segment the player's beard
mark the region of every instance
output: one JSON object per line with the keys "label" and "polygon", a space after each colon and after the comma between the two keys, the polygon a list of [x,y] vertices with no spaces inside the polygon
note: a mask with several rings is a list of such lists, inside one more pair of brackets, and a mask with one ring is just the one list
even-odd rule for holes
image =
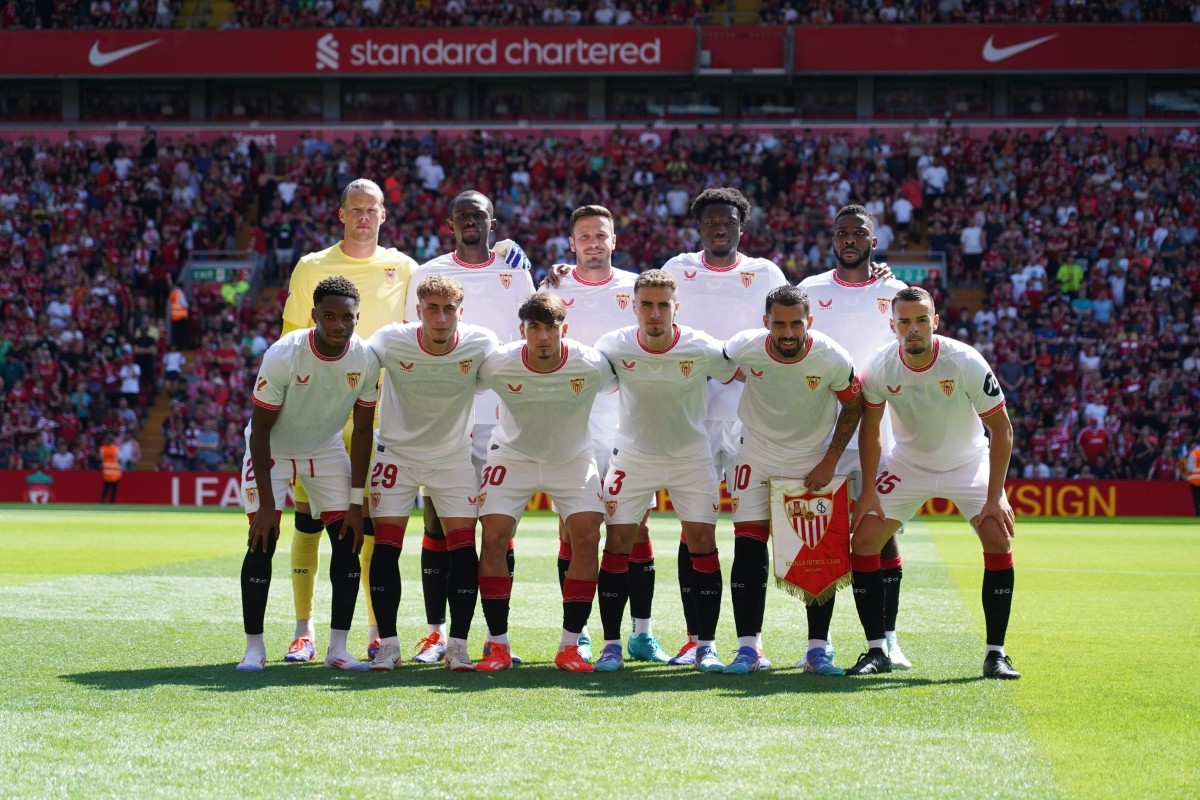
{"label": "player's beard", "polygon": [[461,230],[459,234],[459,238],[462,244],[470,246],[479,246],[483,241],[483,230],[477,227],[472,227]]}
{"label": "player's beard", "polygon": [[924,354],[929,350],[930,342],[923,337],[919,337],[914,339],[906,339],[904,343],[905,352],[910,355],[917,356]]}
{"label": "player's beard", "polygon": [[772,340],[773,345],[776,352],[779,356],[785,359],[792,359],[799,355],[802,345],[802,339],[781,338]]}
{"label": "player's beard", "polygon": [[872,261],[873,253],[873,248],[869,248],[864,252],[860,253],[858,259],[852,262],[846,261],[842,254],[845,251],[840,251],[836,254],[839,265],[844,269],[855,271],[860,269],[869,274],[870,265]]}
{"label": "player's beard", "polygon": [[724,244],[717,245],[710,242],[705,249],[709,253],[718,258],[724,258],[728,257],[736,252],[739,242],[740,237],[729,236]]}

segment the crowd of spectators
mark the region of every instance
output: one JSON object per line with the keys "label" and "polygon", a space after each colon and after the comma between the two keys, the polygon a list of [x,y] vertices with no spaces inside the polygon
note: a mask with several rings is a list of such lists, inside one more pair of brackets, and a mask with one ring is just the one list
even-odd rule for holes
{"label": "crowd of spectators", "polygon": [[[160,466],[165,469],[232,469],[239,465],[251,385],[263,350],[278,336],[285,280],[299,255],[335,244],[342,234],[336,215],[339,191],[356,176],[371,176],[383,186],[389,213],[380,238],[423,261],[453,246],[443,223],[451,196],[470,186],[494,199],[500,235],[520,241],[539,271],[569,257],[566,235],[570,211],[585,202],[606,204],[617,216],[617,265],[638,271],[699,245],[687,212],[690,199],[707,186],[735,185],[755,201],[740,249],[775,260],[793,282],[833,266],[828,231],[836,207],[861,201],[879,217],[880,257],[930,250],[946,260],[948,285],[932,282],[943,314],[942,332],[972,342],[990,358],[1007,393],[1017,435],[1013,471],[1030,476],[1177,477],[1178,455],[1199,436],[1195,411],[1200,404],[1200,244],[1197,240],[1200,152],[1187,129],[1112,136],[1105,129],[997,130],[984,135],[945,125],[848,134],[805,129],[752,134],[733,129],[615,129],[583,139],[533,131],[516,134],[391,132],[340,138],[336,131],[305,132],[286,152],[251,140],[174,138],[148,129],[135,146],[116,139],[3,142],[0,152],[0,260],[0,362],[0,466],[39,466],[65,447],[75,466],[95,466],[97,444],[107,432],[134,438],[157,389],[171,399]],[[240,249],[261,266],[268,288],[238,306],[212,286],[193,286],[192,315],[173,349],[167,337],[166,293],[190,250]]]}
{"label": "crowd of spectators", "polygon": [[[745,23],[808,25],[849,24],[927,24],[1200,22],[1200,4],[1189,0],[1106,0],[1099,2],[1024,0],[762,0],[756,15],[733,13],[733,4],[706,0],[509,0],[408,0],[399,3],[374,0],[236,0],[232,17],[193,21],[196,27],[248,28],[381,27],[569,26],[574,25],[624,26]],[[181,0],[5,0],[0,15],[0,28],[171,28],[180,12]]]}

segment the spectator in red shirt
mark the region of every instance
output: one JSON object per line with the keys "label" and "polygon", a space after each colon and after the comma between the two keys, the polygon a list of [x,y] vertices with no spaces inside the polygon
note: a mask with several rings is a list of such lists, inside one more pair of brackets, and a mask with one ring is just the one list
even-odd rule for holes
{"label": "spectator in red shirt", "polygon": [[1098,421],[1095,417],[1089,417],[1087,426],[1081,430],[1076,440],[1076,444],[1088,465],[1094,465],[1100,457],[1108,457],[1111,453],[1111,436],[1107,429],[1099,426]]}

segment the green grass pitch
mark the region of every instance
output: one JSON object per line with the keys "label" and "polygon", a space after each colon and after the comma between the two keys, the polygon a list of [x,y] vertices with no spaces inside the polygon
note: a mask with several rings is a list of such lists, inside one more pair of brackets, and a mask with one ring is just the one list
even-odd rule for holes
{"label": "green grass pitch", "polygon": [[[511,635],[527,665],[494,676],[407,665],[393,673],[333,673],[318,665],[284,665],[281,659],[293,631],[286,534],[277,555],[266,632],[270,661],[261,676],[233,672],[243,648],[237,575],[245,542],[245,518],[237,512],[0,506],[0,797],[582,797],[682,797],[1180,798],[1200,796],[1198,671],[1200,604],[1200,529],[1195,520],[1018,521],[1016,594],[1007,647],[1025,678],[1012,684],[981,680],[980,548],[962,521],[924,520],[913,523],[900,544],[906,562],[899,637],[915,669],[866,679],[806,677],[795,668],[807,638],[798,602],[771,588],[764,635],[774,669],[742,678],[637,664],[611,675],[568,675],[551,667],[561,622],[553,519],[527,516],[518,535]],[[683,631],[675,578],[676,522],[661,516],[651,522],[659,552],[655,628],[668,650],[679,646]],[[402,562],[401,640],[415,642],[424,632],[418,570],[419,535],[411,535]],[[839,665],[851,664],[863,644],[851,597],[843,591],[833,625]],[[717,645],[727,659],[736,649],[727,590]],[[719,530],[727,574],[732,555],[731,524],[726,516]],[[362,603],[350,641],[356,654],[366,646]],[[328,589],[322,572],[317,599],[318,619],[327,624]],[[470,648],[478,656],[484,621],[478,612]]]}

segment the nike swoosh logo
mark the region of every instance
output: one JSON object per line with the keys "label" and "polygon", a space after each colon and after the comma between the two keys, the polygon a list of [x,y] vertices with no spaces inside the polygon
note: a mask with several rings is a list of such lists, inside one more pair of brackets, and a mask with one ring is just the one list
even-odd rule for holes
{"label": "nike swoosh logo", "polygon": [[101,51],[99,41],[94,42],[88,55],[89,63],[95,67],[103,67],[125,58],[138,52],[158,44],[161,40],[157,39],[151,41],[123,48],[106,53]]}
{"label": "nike swoosh logo", "polygon": [[990,63],[996,63],[1007,59],[1020,53],[1038,46],[1057,37],[1057,33],[1006,47],[995,47],[994,42],[994,36],[990,36],[983,47],[982,54],[984,60]]}

